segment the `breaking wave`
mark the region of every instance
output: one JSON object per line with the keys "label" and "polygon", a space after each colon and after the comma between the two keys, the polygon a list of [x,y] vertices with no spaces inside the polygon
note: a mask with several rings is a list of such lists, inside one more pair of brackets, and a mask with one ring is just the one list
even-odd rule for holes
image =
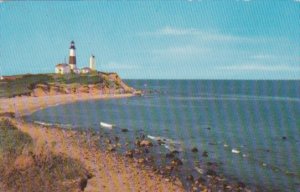
{"label": "breaking wave", "polygon": [[248,100],[257,101],[285,101],[296,102],[300,102],[300,99],[298,98],[289,97],[265,96],[260,96],[242,95],[229,95],[223,94],[219,95],[213,94],[202,94],[204,95],[189,97],[179,97],[181,96],[169,97],[169,98],[173,100],[230,100],[234,101],[237,100],[241,100],[250,101]]}
{"label": "breaking wave", "polygon": [[173,140],[169,138],[159,136],[155,136],[147,135],[148,138],[157,142],[161,142],[164,147],[170,151],[183,151],[182,142]]}
{"label": "breaking wave", "polygon": [[75,126],[71,124],[66,124],[52,123],[40,121],[34,121],[34,123],[40,125],[50,127],[54,127],[56,126],[62,128],[74,128]]}

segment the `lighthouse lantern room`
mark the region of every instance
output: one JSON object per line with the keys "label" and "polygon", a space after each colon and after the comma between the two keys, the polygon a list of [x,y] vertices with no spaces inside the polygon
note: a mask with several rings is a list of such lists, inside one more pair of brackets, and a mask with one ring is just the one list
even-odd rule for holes
{"label": "lighthouse lantern room", "polygon": [[74,41],[71,41],[70,49],[69,58],[69,63],[71,70],[77,69],[76,68],[76,58],[75,49],[75,45]]}

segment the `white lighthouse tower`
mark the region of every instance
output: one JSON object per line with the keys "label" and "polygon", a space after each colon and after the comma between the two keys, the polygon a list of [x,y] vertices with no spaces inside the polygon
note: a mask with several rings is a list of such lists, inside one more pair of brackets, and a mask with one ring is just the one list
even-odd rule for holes
{"label": "white lighthouse tower", "polygon": [[69,58],[69,65],[71,69],[71,70],[75,70],[77,69],[76,64],[76,58],[75,49],[75,45],[74,41],[71,41],[70,49]]}
{"label": "white lighthouse tower", "polygon": [[90,64],[89,62],[90,66],[91,71],[92,70],[96,70],[96,63],[95,56],[93,55],[91,55],[90,60]]}

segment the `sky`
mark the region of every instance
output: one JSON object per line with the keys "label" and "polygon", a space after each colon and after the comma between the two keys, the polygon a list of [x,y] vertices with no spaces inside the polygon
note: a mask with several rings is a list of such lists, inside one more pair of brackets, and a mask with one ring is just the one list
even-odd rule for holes
{"label": "sky", "polygon": [[0,75],[9,75],[29,73],[53,73],[56,64],[61,63],[68,59],[70,41],[75,40],[77,64],[80,68],[88,66],[90,54],[95,54],[98,71],[117,72],[122,78],[129,79],[300,79],[300,0],[204,0],[170,1],[166,0],[144,1],[129,1],[123,0],[105,1],[7,1],[0,0]]}

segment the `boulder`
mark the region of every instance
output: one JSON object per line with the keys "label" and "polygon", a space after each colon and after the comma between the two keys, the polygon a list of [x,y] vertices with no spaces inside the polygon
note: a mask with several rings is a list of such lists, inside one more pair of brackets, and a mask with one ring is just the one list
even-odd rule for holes
{"label": "boulder", "polygon": [[129,150],[131,151],[126,151],[125,156],[131,158],[133,158],[134,152],[133,150]]}
{"label": "boulder", "polygon": [[190,150],[194,153],[198,152],[198,151],[197,147],[194,147]]}
{"label": "boulder", "polygon": [[150,163],[154,162],[154,159],[151,155],[150,157],[146,157],[145,160],[146,162],[150,162]]}
{"label": "boulder", "polygon": [[160,141],[162,140],[157,140],[158,145],[164,145],[166,143],[162,141]]}
{"label": "boulder", "polygon": [[208,157],[208,152],[206,151],[205,150],[202,154],[203,157]]}
{"label": "boulder", "polygon": [[143,153],[149,153],[150,152],[149,149],[145,148],[143,151],[145,152]]}
{"label": "boulder", "polygon": [[214,170],[210,169],[208,169],[206,173],[208,175],[212,176],[216,176],[217,174]]}
{"label": "boulder", "polygon": [[165,169],[170,172],[171,171],[175,168],[171,166],[166,166]]}
{"label": "boulder", "polygon": [[81,191],[84,191],[85,187],[86,188],[88,181],[88,179],[86,178],[81,178],[79,182],[79,187]]}
{"label": "boulder", "polygon": [[178,158],[176,158],[172,160],[171,163],[172,165],[176,166],[183,165],[183,162]]}
{"label": "boulder", "polygon": [[128,132],[128,129],[124,128],[120,130],[123,132]]}
{"label": "boulder", "polygon": [[166,156],[166,158],[174,158],[175,157],[174,153],[167,153]]}
{"label": "boulder", "polygon": [[140,146],[143,147],[149,147],[153,146],[152,142],[147,140],[143,140],[140,142]]}
{"label": "boulder", "polygon": [[140,140],[136,140],[135,143],[136,146],[140,146],[141,141]]}
{"label": "boulder", "polygon": [[136,161],[140,164],[141,164],[145,163],[145,159],[141,158],[140,158]]}
{"label": "boulder", "polygon": [[189,181],[194,181],[194,179],[193,175],[188,175],[186,179]]}
{"label": "boulder", "polygon": [[175,150],[172,150],[171,153],[175,154],[179,154],[179,151]]}
{"label": "boulder", "polygon": [[237,185],[239,188],[245,188],[247,186],[242,182],[238,182]]}
{"label": "boulder", "polygon": [[116,151],[116,147],[112,145],[108,146],[107,150],[111,152],[112,152]]}

